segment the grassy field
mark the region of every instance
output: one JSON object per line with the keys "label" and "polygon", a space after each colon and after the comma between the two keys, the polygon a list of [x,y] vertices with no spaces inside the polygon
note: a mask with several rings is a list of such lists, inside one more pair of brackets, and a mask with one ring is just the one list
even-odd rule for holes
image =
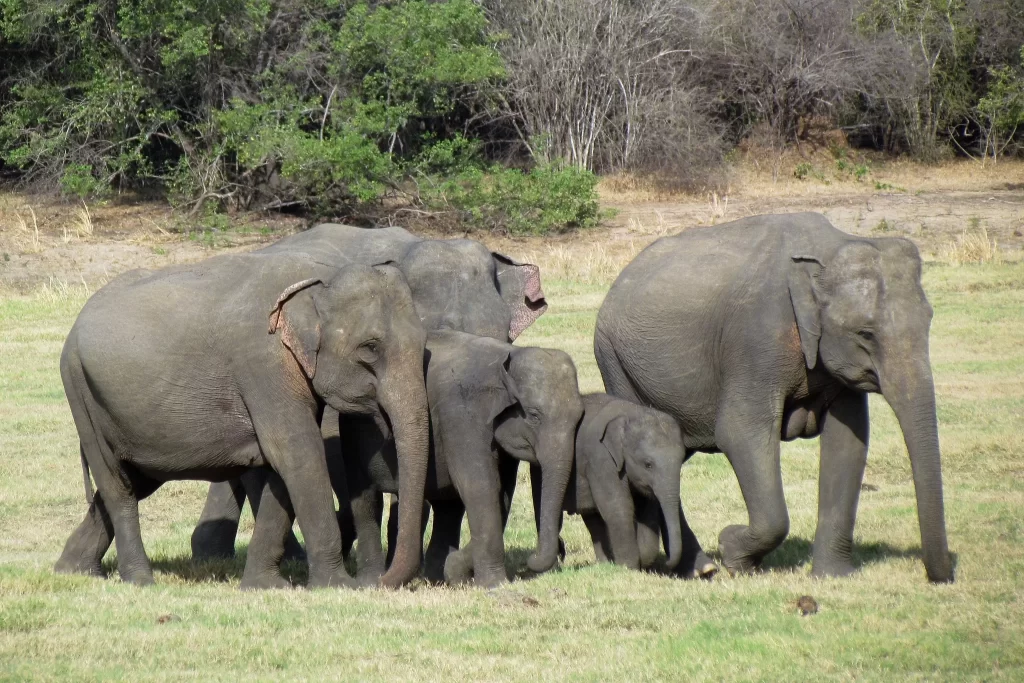
{"label": "grassy field", "polygon": [[[57,370],[62,342],[87,293],[51,287],[35,294],[0,299],[0,678],[265,679],[681,680],[692,677],[717,680],[1023,680],[1024,664],[1024,263],[982,266],[928,265],[924,280],[936,313],[932,333],[950,542],[959,566],[955,585],[931,586],[924,579],[909,462],[893,416],[882,400],[872,397],[872,441],[856,536],[859,573],[846,580],[812,580],[807,573],[816,512],[817,444],[812,441],[784,445],[783,466],[793,532],[759,575],[690,582],[595,565],[585,529],[577,519],[568,519],[563,534],[570,554],[561,570],[494,591],[438,589],[420,585],[398,592],[321,590],[242,593],[237,588],[252,519],[245,518],[236,562],[193,567],[189,557],[189,535],[201,508],[205,485],[193,482],[170,484],[142,504],[142,530],[157,573],[157,585],[143,590],[119,583],[108,556],[109,580],[56,576],[50,570],[66,538],[85,512],[76,436]],[[590,347],[594,318],[613,269],[598,263],[584,282],[546,281],[551,310],[521,338],[523,343],[562,347],[576,358],[584,391],[602,388]],[[683,500],[689,519],[708,550],[716,550],[718,529],[746,518],[736,481],[723,455],[697,455],[682,471]],[[535,536],[522,487],[506,539],[511,570],[521,572]],[[821,604],[816,616],[798,617],[794,602],[807,593]]]}

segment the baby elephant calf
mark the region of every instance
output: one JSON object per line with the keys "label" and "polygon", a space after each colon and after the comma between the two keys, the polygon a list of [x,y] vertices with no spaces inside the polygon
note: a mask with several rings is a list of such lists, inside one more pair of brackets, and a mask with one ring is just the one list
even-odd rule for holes
{"label": "baby elephant calf", "polygon": [[711,576],[718,568],[702,550],[697,539],[687,525],[680,502],[680,474],[685,452],[680,428],[674,419],[659,411],[604,394],[584,395],[584,415],[576,435],[575,470],[566,493],[564,511],[581,515],[591,535],[597,561],[611,561],[633,568],[647,568],[654,564],[659,548],[659,535],[664,532],[668,568],[687,577]]}

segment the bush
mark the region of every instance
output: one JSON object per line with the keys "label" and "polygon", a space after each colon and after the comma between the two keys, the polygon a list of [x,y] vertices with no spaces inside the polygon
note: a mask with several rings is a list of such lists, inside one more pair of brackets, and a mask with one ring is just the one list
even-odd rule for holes
{"label": "bush", "polygon": [[466,227],[477,230],[496,229],[515,235],[542,235],[571,228],[588,228],[597,225],[600,216],[596,191],[597,178],[594,173],[564,164],[548,163],[539,165],[528,172],[495,166],[485,170],[478,168],[464,170],[457,175],[421,189],[421,198],[425,205],[434,209],[457,211]]}

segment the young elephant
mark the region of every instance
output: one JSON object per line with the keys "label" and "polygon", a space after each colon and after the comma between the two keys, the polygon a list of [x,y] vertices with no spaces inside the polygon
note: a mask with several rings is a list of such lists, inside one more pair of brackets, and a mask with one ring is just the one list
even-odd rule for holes
{"label": "young elephant", "polygon": [[[431,418],[432,448],[425,495],[434,508],[434,531],[426,559],[426,575],[435,581],[442,577],[446,556],[458,547],[463,512],[467,513],[472,537],[471,562],[477,585],[492,586],[505,581],[503,530],[520,460],[528,462],[541,474],[538,546],[527,562],[533,571],[545,571],[556,564],[563,501],[572,468],[575,432],[583,411],[574,365],[566,353],[555,350],[516,346],[463,333],[446,331],[428,335],[426,381]],[[380,544],[381,492],[398,492],[393,444],[378,432],[377,438],[367,438],[364,430],[355,430],[342,444],[346,453],[347,481],[358,539],[357,552],[360,580],[371,580],[385,568]]]}
{"label": "young elephant", "polygon": [[584,395],[584,415],[576,437],[576,455],[574,476],[566,494],[565,511],[581,515],[591,535],[597,560],[614,562],[633,568],[649,568],[657,557],[660,526],[664,524],[667,567],[688,577],[709,576],[717,571],[716,565],[704,553],[685,521],[679,495],[679,480],[685,452],[681,431],[674,419],[664,413],[604,394]]}
{"label": "young elephant", "polygon": [[[96,574],[112,539],[117,541],[119,572],[124,580],[142,585],[154,581],[139,528],[138,501],[173,479],[225,480],[257,466],[273,469],[253,541],[267,534],[264,511],[288,518],[292,504],[309,546],[310,586],[352,583],[342,564],[341,546],[318,421],[325,402],[343,414],[362,414],[390,420],[396,435],[402,490],[399,555],[383,582],[392,585],[406,581],[419,569],[422,495],[428,452],[429,423],[422,369],[425,335],[403,277],[395,267],[352,266],[338,270],[301,257],[245,254],[216,257],[194,265],[126,276],[87,302],[67,338],[61,358],[61,375],[78,432],[88,495],[90,469],[98,487],[86,517],[68,541],[55,569]],[[249,555],[243,586],[280,585],[283,579]]]}

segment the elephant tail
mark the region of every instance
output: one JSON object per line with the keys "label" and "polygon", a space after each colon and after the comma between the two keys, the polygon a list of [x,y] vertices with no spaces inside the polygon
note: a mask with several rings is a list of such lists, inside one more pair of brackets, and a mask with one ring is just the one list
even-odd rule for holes
{"label": "elephant tail", "polygon": [[89,466],[85,456],[83,449],[80,444],[80,456],[83,474],[86,502],[92,505],[94,498],[94,491],[90,477]]}

